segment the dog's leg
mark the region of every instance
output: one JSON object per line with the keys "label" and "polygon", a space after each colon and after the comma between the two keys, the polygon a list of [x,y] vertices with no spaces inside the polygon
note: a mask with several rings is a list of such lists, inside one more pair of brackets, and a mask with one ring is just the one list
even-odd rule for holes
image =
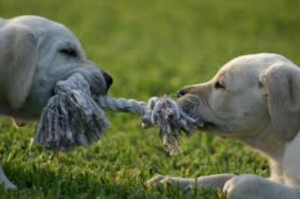
{"label": "dog's leg", "polygon": [[248,175],[243,175],[241,176],[236,176],[227,181],[224,187],[223,191],[227,193],[228,199],[300,199],[300,190],[297,188],[288,187],[271,181],[258,176]]}
{"label": "dog's leg", "polygon": [[2,168],[1,163],[0,166],[0,185],[4,184],[5,189],[9,190],[13,190],[17,189],[17,187],[9,181],[9,180],[6,176]]}
{"label": "dog's leg", "polygon": [[181,188],[180,189],[187,192],[191,192],[194,188],[196,182],[196,185],[199,191],[203,189],[206,190],[215,189],[219,190],[223,190],[225,183],[229,180],[235,176],[231,174],[220,174],[218,175],[207,176],[196,178],[198,179],[188,178],[172,177],[159,175],[149,180],[147,183],[148,186],[156,186],[160,184],[164,184],[166,183],[172,185],[177,185]]}

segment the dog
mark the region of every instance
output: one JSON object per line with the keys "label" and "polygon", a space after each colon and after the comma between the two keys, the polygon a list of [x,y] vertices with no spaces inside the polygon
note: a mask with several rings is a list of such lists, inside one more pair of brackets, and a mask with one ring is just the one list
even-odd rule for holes
{"label": "dog", "polygon": [[[73,33],[67,28],[61,24],[39,16],[20,16],[10,19],[0,19],[0,114],[14,118],[17,122],[15,123],[23,126],[24,122],[38,120],[42,109],[46,104],[50,97],[54,95],[54,88],[56,83],[60,80],[64,80],[74,73],[80,73],[84,76],[89,75],[84,68],[87,67],[93,68],[101,73],[101,82],[99,86],[105,95],[113,81],[112,77],[102,69],[96,67],[94,63],[87,59],[83,49],[79,41]],[[9,181],[0,164],[0,184],[4,184],[6,189],[16,189],[15,185]]]}
{"label": "dog", "polygon": [[183,190],[189,192],[195,188],[207,190],[214,189],[224,191],[229,199],[300,199],[300,90],[300,68],[282,55],[267,53],[240,56],[230,61],[219,70],[212,80],[205,83],[188,86],[178,92],[179,97],[178,102],[182,109],[204,120],[203,130],[225,138],[238,140],[256,151],[269,160],[271,175],[268,179],[259,176],[251,175],[241,175],[223,174],[201,177],[194,179],[158,175],[147,182],[150,187],[166,183],[173,185],[177,185]]}

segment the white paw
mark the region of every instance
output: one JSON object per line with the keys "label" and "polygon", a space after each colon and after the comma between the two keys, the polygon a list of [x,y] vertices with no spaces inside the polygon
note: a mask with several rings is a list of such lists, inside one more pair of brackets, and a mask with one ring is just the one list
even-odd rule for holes
{"label": "white paw", "polygon": [[8,178],[6,176],[2,168],[1,163],[0,166],[0,185],[4,185],[4,188],[7,190],[16,190],[17,188],[14,184],[10,182]]}
{"label": "white paw", "polygon": [[17,190],[17,186],[16,186],[7,179],[5,179],[5,180],[1,182],[0,180],[0,186],[4,186],[5,190]]}
{"label": "white paw", "polygon": [[165,190],[169,190],[173,188],[178,188],[182,191],[187,194],[190,194],[192,191],[194,187],[194,181],[185,180],[181,178],[177,177],[172,177],[166,176],[158,175],[154,177],[146,182],[146,187],[150,188],[152,187],[161,188],[161,187]]}
{"label": "white paw", "polygon": [[223,192],[227,194],[228,199],[243,199],[254,194],[255,196],[255,192],[259,189],[261,177],[249,175],[243,175],[241,176],[236,176],[232,178],[226,182],[223,188]]}
{"label": "white paw", "polygon": [[16,186],[12,183],[9,181],[4,184],[6,190],[17,190],[17,186]]}
{"label": "white paw", "polygon": [[240,181],[242,181],[242,178],[240,176],[236,176],[232,178],[226,182],[223,188],[223,192],[229,194],[233,192],[236,188]]}
{"label": "white paw", "polygon": [[146,184],[147,187],[157,187],[157,186],[166,184],[170,184],[172,180],[171,179],[171,178],[167,176],[157,175],[156,176],[147,181]]}

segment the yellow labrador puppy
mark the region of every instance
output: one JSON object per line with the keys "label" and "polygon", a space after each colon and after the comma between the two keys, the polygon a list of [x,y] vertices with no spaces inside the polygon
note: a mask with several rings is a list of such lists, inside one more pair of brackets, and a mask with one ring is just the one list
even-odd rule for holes
{"label": "yellow labrador puppy", "polygon": [[[229,62],[224,66],[220,70],[211,81],[205,83],[189,86],[179,92],[180,97],[179,101],[182,107],[193,114],[202,118],[205,122],[204,129],[208,132],[224,137],[238,140],[254,149],[269,160],[271,172],[271,177],[266,179],[262,177],[253,175],[243,175],[237,176],[229,174],[221,174],[198,178],[196,186],[200,188],[208,189],[213,188],[222,190],[227,193],[229,199],[300,199],[300,193],[300,81],[300,70],[297,65],[281,55],[264,53],[260,54],[248,55],[239,57]],[[178,184],[184,190],[188,190],[195,185],[195,180],[176,177],[158,176],[147,182],[153,185],[166,182]]]}
{"label": "yellow labrador puppy", "polygon": [[[91,67],[96,69],[94,64],[87,59],[79,42],[72,32],[63,25],[38,16],[22,16],[7,20],[0,19],[0,114],[12,117],[21,121],[33,120],[38,119],[42,108],[53,94],[53,89],[57,81],[65,79],[75,72],[79,72],[85,75],[89,75],[82,67]],[[102,79],[99,85],[105,94],[112,83],[112,78],[102,70]],[[0,184],[4,184],[7,189],[12,189],[16,188],[6,177],[0,164]]]}

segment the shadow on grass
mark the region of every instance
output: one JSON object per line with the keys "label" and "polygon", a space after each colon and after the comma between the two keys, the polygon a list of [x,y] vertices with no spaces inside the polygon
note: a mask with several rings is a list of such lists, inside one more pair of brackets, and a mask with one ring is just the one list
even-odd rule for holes
{"label": "shadow on grass", "polygon": [[50,165],[39,165],[33,164],[31,166],[24,166],[21,164],[16,164],[11,163],[7,164],[4,164],[3,167],[8,177],[12,180],[14,184],[18,186],[18,191],[10,191],[6,192],[3,188],[0,191],[1,198],[94,198],[98,197],[103,198],[128,198],[132,187],[125,180],[125,183],[120,183],[116,181],[111,173],[103,174],[105,173],[98,173],[98,174],[78,169],[74,170],[70,170],[65,166],[54,167]]}
{"label": "shadow on grass", "polygon": [[171,189],[157,188],[146,189],[146,188],[143,184],[145,181],[145,176],[132,177],[125,174],[120,177],[116,173],[108,172],[95,172],[85,169],[73,169],[70,167],[63,165],[57,166],[49,164],[38,164],[34,163],[30,165],[10,163],[3,164],[4,171],[6,171],[7,175],[18,187],[18,191],[5,191],[3,187],[0,190],[1,199],[4,198],[120,198],[124,199],[129,198],[197,198],[204,198],[221,199],[226,198],[214,191],[208,194],[203,191],[200,194],[195,191],[192,195],[187,196],[176,187]]}

